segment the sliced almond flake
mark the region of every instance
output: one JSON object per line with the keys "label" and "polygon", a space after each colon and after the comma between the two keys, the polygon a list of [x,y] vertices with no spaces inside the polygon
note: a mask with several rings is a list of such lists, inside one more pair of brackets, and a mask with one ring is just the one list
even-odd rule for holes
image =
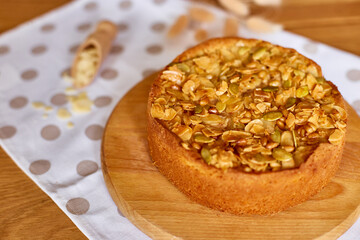
{"label": "sliced almond flake", "polygon": [[252,133],[256,135],[263,135],[265,130],[265,129],[262,125],[256,124],[254,124],[250,130],[250,133]]}
{"label": "sliced almond flake", "polygon": [[271,33],[276,32],[282,30],[282,25],[271,22],[261,17],[254,16],[250,16],[246,21],[246,26],[251,30],[255,32],[262,33]]}
{"label": "sliced almond flake", "polygon": [[187,126],[182,125],[180,126],[179,126],[173,129],[172,131],[177,135],[184,141],[186,141],[190,140],[190,139],[192,135],[192,130],[191,128]]}
{"label": "sliced almond flake", "polygon": [[347,114],[345,109],[344,109],[339,106],[334,106],[333,108],[337,111],[339,112],[340,119],[343,120],[347,118]]}
{"label": "sliced almond flake", "polygon": [[164,110],[162,106],[158,103],[154,103],[153,105],[152,103],[151,112],[151,116],[154,118],[162,119],[164,115]]}
{"label": "sliced almond flake", "polygon": [[183,74],[182,73],[177,71],[167,70],[166,72],[165,70],[161,76],[162,79],[166,79],[171,81],[179,85],[181,84],[183,78]]}
{"label": "sliced almond flake", "polygon": [[220,86],[218,90],[216,91],[216,95],[220,96],[226,92],[228,88],[228,85],[226,81],[222,81]]}
{"label": "sliced almond flake", "polygon": [[234,18],[227,18],[225,21],[223,33],[225,37],[233,36],[237,36],[238,34],[239,23],[238,19]]}
{"label": "sliced almond flake", "polygon": [[334,129],[336,130],[330,135],[328,141],[329,139],[329,142],[335,145],[340,145],[342,142],[343,136],[344,138],[344,133],[338,129]]}
{"label": "sliced almond flake", "polygon": [[315,85],[317,85],[317,82],[315,78],[312,74],[307,74],[306,78],[306,82],[309,89],[312,90],[314,89]]}
{"label": "sliced almond flake", "polygon": [[207,10],[203,8],[197,7],[193,7],[189,8],[189,15],[191,19],[201,22],[211,22],[215,20],[215,18],[214,14]]}
{"label": "sliced almond flake", "polygon": [[254,3],[260,6],[277,6],[281,5],[282,1],[283,0],[254,0]]}
{"label": "sliced almond flake", "polygon": [[203,128],[202,131],[205,136],[210,137],[218,136],[222,134],[223,132],[220,130],[218,130],[214,128]]}
{"label": "sliced almond flake", "polygon": [[194,36],[196,41],[200,42],[206,40],[208,36],[208,34],[206,30],[202,29],[197,29]]}
{"label": "sliced almond flake", "polygon": [[246,16],[249,14],[249,9],[248,5],[243,2],[239,0],[219,0],[219,3],[227,10],[241,17]]}
{"label": "sliced almond flake", "polygon": [[294,142],[292,132],[288,131],[284,131],[281,136],[281,146],[294,146]]}
{"label": "sliced almond flake", "polygon": [[194,81],[190,80],[186,81],[188,82],[185,82],[182,88],[182,91],[186,94],[190,94],[190,92],[194,92],[196,85]]}
{"label": "sliced almond flake", "polygon": [[254,125],[258,125],[263,126],[263,122],[259,119],[254,119],[256,120],[253,120],[246,125],[244,130],[247,132],[251,132],[250,131],[253,127]]}
{"label": "sliced almond flake", "polygon": [[167,35],[168,38],[173,38],[181,34],[187,27],[189,23],[189,19],[187,15],[180,15],[175,22],[171,27],[168,32]]}
{"label": "sliced almond flake", "polygon": [[176,115],[177,113],[174,109],[170,108],[168,109],[166,109],[164,113],[164,115],[162,119],[164,120],[168,120],[169,121],[173,119]]}
{"label": "sliced almond flake", "polygon": [[238,130],[228,130],[230,131],[225,131],[222,135],[222,139],[227,142],[234,142],[240,139],[247,138],[251,137],[252,135],[253,134],[244,131]]}
{"label": "sliced almond flake", "polygon": [[262,113],[264,113],[268,107],[268,103],[261,102],[260,104],[259,102],[256,106],[257,109]]}

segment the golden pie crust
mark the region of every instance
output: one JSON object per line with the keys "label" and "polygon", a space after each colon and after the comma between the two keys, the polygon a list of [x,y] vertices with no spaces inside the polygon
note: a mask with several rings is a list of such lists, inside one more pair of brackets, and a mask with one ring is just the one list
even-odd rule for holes
{"label": "golden pie crust", "polygon": [[[255,169],[245,170],[241,163],[235,163],[229,167],[223,168],[205,161],[201,155],[201,151],[195,143],[193,148],[191,144],[192,138],[185,141],[174,132],[174,128],[167,121],[153,116],[152,108],[155,102],[162,94],[161,86],[164,80],[162,76],[167,69],[175,63],[185,62],[202,56],[217,49],[248,46],[258,49],[264,46],[268,49],[273,47],[288,54],[293,54],[304,60],[306,64],[314,69],[316,77],[322,77],[321,68],[313,61],[304,57],[292,49],[283,48],[260,40],[236,38],[220,38],[209,40],[189,49],[177,57],[158,75],[153,84],[149,95],[147,112],[148,126],[148,139],[151,157],[155,165],[164,176],[188,197],[196,202],[214,209],[235,214],[273,214],[305,201],[318,192],[328,183],[338,168],[343,150],[347,116],[342,116],[340,128],[336,121],[331,121],[336,125],[331,129],[332,133],[337,129],[337,134],[327,134],[328,142],[320,141],[308,157],[297,166],[289,169],[284,168],[278,169],[272,168],[268,164],[266,169],[259,171]],[[326,81],[332,88],[333,105],[345,109],[344,101],[337,89],[331,82]],[[207,143],[200,143],[201,147],[208,147]],[[330,137],[335,139],[332,144]],[[188,148],[183,145],[188,142]],[[219,139],[219,135],[213,138]],[[232,146],[236,143],[228,143]],[[179,85],[184,86],[184,82]]]}

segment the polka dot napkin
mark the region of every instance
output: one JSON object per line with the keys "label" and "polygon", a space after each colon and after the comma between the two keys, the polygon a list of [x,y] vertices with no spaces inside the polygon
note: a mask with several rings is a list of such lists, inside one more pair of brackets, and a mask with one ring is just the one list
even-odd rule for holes
{"label": "polka dot napkin", "polygon": [[[123,95],[145,76],[162,67],[187,47],[195,44],[194,29],[170,41],[165,36],[169,27],[180,14],[186,13],[189,2],[169,0],[119,0],[97,1],[79,0],[0,36],[0,144],[18,165],[71,219],[89,239],[148,239],[148,237],[131,224],[117,209],[106,189],[100,167],[100,147],[104,126],[112,110]],[[70,108],[65,90],[70,86],[61,77],[62,73],[68,71],[77,47],[95,27],[97,22],[103,19],[109,19],[117,24],[119,32],[110,53],[94,83],[86,88],[87,96],[94,101],[91,112],[84,114],[72,115],[70,120],[61,120],[55,115],[59,108]],[[273,34],[254,34],[242,26],[240,30],[240,36],[259,38],[295,49],[318,62],[322,66],[325,76],[336,84],[349,103],[360,113],[360,59],[356,56],[287,32],[280,32]],[[226,14],[218,9],[205,6],[216,15],[217,21],[205,27],[211,37],[220,36]],[[354,239],[360,232],[359,220],[341,239]],[[36,102],[45,105],[40,110],[34,108]]]}

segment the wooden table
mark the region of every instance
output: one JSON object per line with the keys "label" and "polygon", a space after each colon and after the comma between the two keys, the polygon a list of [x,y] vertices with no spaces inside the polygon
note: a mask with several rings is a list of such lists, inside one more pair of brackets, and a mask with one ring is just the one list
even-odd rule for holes
{"label": "wooden table", "polygon": [[[40,190],[15,164],[1,148],[0,151],[0,239],[87,239],[70,220],[45,193]],[[284,25],[286,30],[309,37],[313,39],[344,50],[360,55],[360,0],[283,0],[284,4],[280,7],[268,10],[252,6],[253,11],[264,15]],[[66,0],[0,0],[0,34],[22,23],[70,1]],[[216,4],[216,0],[202,0],[214,4]]]}

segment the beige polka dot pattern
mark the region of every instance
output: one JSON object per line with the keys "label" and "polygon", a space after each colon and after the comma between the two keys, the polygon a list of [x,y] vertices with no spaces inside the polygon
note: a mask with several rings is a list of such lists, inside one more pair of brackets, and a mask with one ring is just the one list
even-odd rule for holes
{"label": "beige polka dot pattern", "polygon": [[117,24],[118,32],[120,33],[125,31],[129,29],[129,27],[127,23],[122,23],[124,22]]}
{"label": "beige polka dot pattern", "polygon": [[40,175],[45,173],[50,169],[51,165],[51,163],[47,160],[38,160],[31,163],[29,169],[32,174],[36,175]]}
{"label": "beige polka dot pattern", "polygon": [[156,70],[154,69],[145,69],[142,73],[142,75],[144,78],[147,77],[156,72]]}
{"label": "beige polka dot pattern", "polygon": [[107,68],[109,69],[105,69],[101,72],[100,76],[106,80],[111,80],[115,79],[118,75],[118,72],[114,69]]}
{"label": "beige polka dot pattern", "polygon": [[48,24],[46,24],[41,27],[41,31],[45,33],[50,32],[51,32],[55,29],[55,25],[50,23]]}
{"label": "beige polka dot pattern", "polygon": [[52,141],[56,139],[60,136],[61,132],[59,128],[57,126],[53,125],[48,125],[44,127],[43,127],[41,131],[41,135],[43,139],[50,141]]}
{"label": "beige polka dot pattern", "polygon": [[156,4],[162,4],[166,2],[166,0],[154,0],[152,1]]}
{"label": "beige polka dot pattern", "polygon": [[27,70],[23,72],[22,71],[21,78],[25,81],[27,81],[35,79],[38,75],[38,72],[34,69],[30,69],[28,70]]}
{"label": "beige polka dot pattern", "polygon": [[0,56],[3,55],[7,54],[10,50],[10,48],[8,46],[4,45],[5,46],[0,46]]}
{"label": "beige polka dot pattern", "polygon": [[352,69],[348,71],[346,75],[349,80],[354,81],[360,81],[360,70],[358,69]]}
{"label": "beige polka dot pattern", "polygon": [[119,208],[117,208],[118,214],[123,217],[125,217],[122,212],[121,212]]}
{"label": "beige polka dot pattern", "polygon": [[17,109],[23,108],[28,102],[28,99],[26,97],[22,96],[18,96],[18,97],[13,98],[10,102],[9,104],[10,108]]}
{"label": "beige polka dot pattern", "polygon": [[76,169],[78,174],[82,176],[87,176],[97,171],[98,170],[98,166],[96,162],[88,160],[83,160],[78,164]]}
{"label": "beige polka dot pattern", "polygon": [[70,70],[71,72],[70,68],[67,68],[63,70],[60,75],[62,77],[65,75],[70,76],[70,72],[71,74]]}
{"label": "beige polka dot pattern", "polygon": [[110,52],[112,54],[119,54],[123,52],[124,48],[122,45],[115,45],[111,47]]}
{"label": "beige polka dot pattern", "polygon": [[189,29],[196,30],[200,28],[201,28],[201,23],[192,19],[191,19],[189,23]]}
{"label": "beige polka dot pattern", "polygon": [[128,0],[124,0],[120,2],[119,7],[122,9],[128,9],[132,6],[132,2]]}
{"label": "beige polka dot pattern", "polygon": [[67,98],[65,94],[63,93],[60,93],[56,94],[52,97],[50,101],[52,101],[50,102],[56,106],[60,106],[63,105],[67,103]]}
{"label": "beige polka dot pattern", "polygon": [[47,51],[47,47],[44,45],[36,45],[38,46],[34,46],[31,50],[31,53],[34,55],[40,55],[46,52]]}
{"label": "beige polka dot pattern", "polygon": [[91,140],[101,140],[101,139],[103,135],[104,128],[102,126],[95,124],[87,127],[85,131],[85,135]]}
{"label": "beige polka dot pattern", "polygon": [[151,29],[155,32],[163,32],[166,26],[165,23],[161,22],[156,22],[158,23],[154,23],[151,27]]}
{"label": "beige polka dot pattern", "polygon": [[71,199],[66,203],[66,207],[69,212],[75,215],[80,215],[84,214],[89,210],[90,206],[89,202],[86,199],[82,198],[74,198],[72,199]]}
{"label": "beige polka dot pattern", "polygon": [[112,98],[108,96],[99,96],[101,97],[97,97],[94,101],[94,105],[99,108],[102,107],[108,106],[112,101]]}
{"label": "beige polka dot pattern", "polygon": [[75,44],[71,46],[70,45],[69,52],[73,54],[76,53],[77,49],[79,48],[80,44]]}
{"label": "beige polka dot pattern", "polygon": [[146,51],[150,54],[158,54],[162,52],[163,50],[162,46],[155,44],[153,45],[151,45],[146,48]]}
{"label": "beige polka dot pattern", "polygon": [[0,128],[0,139],[7,139],[13,137],[16,133],[17,131],[15,127],[13,126],[4,126]]}
{"label": "beige polka dot pattern", "polygon": [[93,2],[91,2],[87,3],[84,7],[84,9],[87,11],[91,11],[97,9],[98,5],[97,7],[97,3]]}
{"label": "beige polka dot pattern", "polygon": [[354,101],[352,105],[355,110],[359,113],[360,113],[360,99],[355,101]]}
{"label": "beige polka dot pattern", "polygon": [[89,30],[91,27],[91,23],[87,22],[85,23],[80,24],[77,26],[77,30],[81,32],[83,32]]}
{"label": "beige polka dot pattern", "polygon": [[306,43],[303,47],[306,52],[311,54],[315,54],[318,50],[318,46],[317,43],[311,42],[307,42],[309,43]]}

